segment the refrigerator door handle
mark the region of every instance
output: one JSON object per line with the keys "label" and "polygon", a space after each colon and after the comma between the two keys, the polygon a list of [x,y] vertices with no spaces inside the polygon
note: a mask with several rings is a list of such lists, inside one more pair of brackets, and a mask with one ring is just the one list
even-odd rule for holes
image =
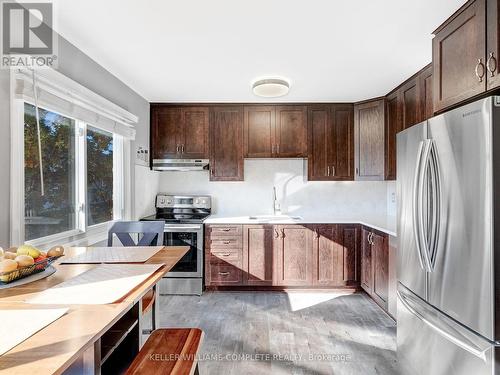
{"label": "refrigerator door handle", "polygon": [[424,213],[427,214],[427,204],[424,210],[424,189],[426,188],[427,176],[427,169],[429,165],[430,156],[433,143],[431,139],[422,140],[422,148],[420,160],[417,173],[418,177],[416,184],[417,195],[416,200],[416,229],[417,233],[416,236],[422,259],[424,271],[432,272],[432,268],[429,254],[430,254],[427,238],[428,230],[426,231],[427,226],[424,220]]}
{"label": "refrigerator door handle", "polygon": [[427,268],[424,258],[422,248],[421,234],[420,223],[419,216],[420,218],[420,208],[421,194],[420,189],[422,176],[421,171],[422,171],[424,147],[425,141],[421,141],[418,148],[416,162],[415,172],[413,184],[412,201],[413,230],[418,254],[418,258],[420,263],[421,268],[425,271]]}
{"label": "refrigerator door handle", "polygon": [[433,307],[424,302],[420,302],[417,297],[413,296],[404,290],[405,288],[399,285],[397,293],[398,299],[407,310],[429,327],[447,340],[451,342],[486,362],[486,351],[491,348],[492,344],[488,341],[469,331],[443,314]]}
{"label": "refrigerator door handle", "polygon": [[432,224],[429,229],[429,242],[426,238],[426,244],[428,244],[428,255],[430,267],[430,273],[434,270],[437,252],[439,247],[441,227],[442,220],[441,215],[442,194],[441,187],[441,172],[439,168],[437,149],[435,144],[433,141],[431,144],[429,156],[429,165],[431,181],[430,187],[431,191],[432,201],[430,206],[431,212],[431,218]]}

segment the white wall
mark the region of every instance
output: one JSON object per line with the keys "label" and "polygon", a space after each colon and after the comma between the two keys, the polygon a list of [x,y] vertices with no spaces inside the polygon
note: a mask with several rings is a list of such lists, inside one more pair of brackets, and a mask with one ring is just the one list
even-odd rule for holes
{"label": "white wall", "polygon": [[209,182],[208,172],[153,172],[143,173],[143,167],[136,167],[136,213],[149,210],[146,214],[152,214],[154,210],[154,187],[158,183],[158,191],[177,194],[207,194],[213,196],[213,212],[218,215],[243,215],[272,213],[272,186],[278,187],[278,196],[284,212],[300,215],[306,215],[311,212],[321,215],[332,215],[344,217],[363,215],[387,215],[388,203],[388,183],[383,181],[377,182],[307,182],[307,161],[298,159],[273,160],[269,159],[245,159],[245,182]]}

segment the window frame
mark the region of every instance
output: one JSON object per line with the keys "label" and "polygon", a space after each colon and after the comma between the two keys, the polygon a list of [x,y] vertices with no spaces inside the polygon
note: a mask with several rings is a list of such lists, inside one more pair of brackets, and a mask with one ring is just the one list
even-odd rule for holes
{"label": "window frame", "polygon": [[13,115],[11,119],[11,245],[18,245],[25,243],[41,247],[53,244],[69,245],[83,243],[91,244],[106,239],[108,226],[116,220],[122,220],[128,217],[125,195],[130,193],[130,188],[127,184],[125,178],[130,175],[126,168],[130,159],[130,141],[119,135],[102,128],[102,130],[113,135],[113,219],[99,224],[87,225],[87,125],[100,130],[100,127],[78,119],[61,111],[43,105],[39,106],[45,110],[59,114],[75,121],[74,135],[75,139],[75,175],[74,179],[75,187],[75,228],[70,230],[26,241],[25,236],[25,201],[24,190],[25,186],[24,163],[24,105],[27,103],[34,106],[32,101],[25,98],[12,100],[11,112]]}

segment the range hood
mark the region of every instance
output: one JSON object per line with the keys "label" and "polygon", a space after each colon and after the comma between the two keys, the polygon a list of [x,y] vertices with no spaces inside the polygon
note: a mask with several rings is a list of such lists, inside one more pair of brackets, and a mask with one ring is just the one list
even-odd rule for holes
{"label": "range hood", "polygon": [[209,159],[153,159],[152,169],[158,171],[203,171],[209,169]]}

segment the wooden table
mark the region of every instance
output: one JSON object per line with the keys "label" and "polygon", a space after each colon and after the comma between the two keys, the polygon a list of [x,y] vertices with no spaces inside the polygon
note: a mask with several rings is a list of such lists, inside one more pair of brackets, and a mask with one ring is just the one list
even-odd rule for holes
{"label": "wooden table", "polygon": [[[65,315],[0,357],[0,374],[59,374],[69,369],[87,373],[100,373],[101,339],[111,327],[133,314],[138,315],[137,331],[139,332],[139,347],[141,343],[140,336],[142,332],[142,305],[141,301],[144,295],[154,288],[161,279],[188,251],[189,247],[177,247],[165,247],[145,262],[147,264],[165,264],[150,277],[116,303],[104,305],[33,305],[24,302],[28,297],[71,278],[96,266],[95,264],[55,264],[57,272],[47,278],[28,284],[0,291],[0,309],[32,309],[60,307],[68,307],[69,311]],[[66,251],[67,256],[77,255],[87,250],[86,248],[71,248]],[[22,324],[22,322],[0,322],[0,324]]]}

